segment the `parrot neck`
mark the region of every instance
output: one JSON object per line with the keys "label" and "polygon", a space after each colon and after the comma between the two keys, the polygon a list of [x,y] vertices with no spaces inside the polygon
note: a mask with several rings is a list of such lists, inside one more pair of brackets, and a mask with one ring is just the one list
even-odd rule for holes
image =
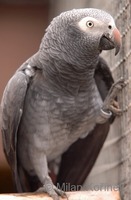
{"label": "parrot neck", "polygon": [[[87,62],[82,65],[74,65],[63,60],[60,60],[49,57],[48,58],[47,53],[45,57],[46,60],[45,61],[41,61],[41,63],[45,63],[47,64],[43,66],[43,75],[45,75],[49,85],[53,87],[55,89],[63,91],[63,92],[68,91],[73,94],[78,93],[78,90],[86,90],[94,85],[94,73],[96,66],[98,62],[96,59],[94,63],[93,60],[89,66],[88,62]],[[43,55],[42,58],[43,60]]]}

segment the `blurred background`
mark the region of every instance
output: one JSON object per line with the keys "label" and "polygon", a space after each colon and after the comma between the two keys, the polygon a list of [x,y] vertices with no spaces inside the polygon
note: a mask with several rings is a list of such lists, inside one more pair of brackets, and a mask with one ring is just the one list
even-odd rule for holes
{"label": "blurred background", "polygon": [[[131,195],[131,169],[130,171],[131,163],[131,120],[131,0],[116,0],[118,1],[110,0],[99,0],[95,1],[83,0],[0,0],[0,59],[1,63],[0,84],[0,99],[1,99],[3,91],[9,79],[20,65],[33,54],[37,51],[45,30],[52,18],[64,11],[74,8],[91,7],[103,9],[110,13],[115,19],[122,36],[123,45],[120,54],[116,57],[114,57],[114,52],[105,52],[103,55],[106,59],[111,67],[115,81],[122,76],[127,80],[127,86],[119,97],[121,106],[129,110],[117,119],[112,127],[109,135],[97,161],[91,173],[85,183],[86,185],[97,184],[109,184],[121,186],[123,199],[128,200]],[[0,138],[0,193],[9,192],[13,192],[12,182],[10,170],[3,154],[1,136]]]}

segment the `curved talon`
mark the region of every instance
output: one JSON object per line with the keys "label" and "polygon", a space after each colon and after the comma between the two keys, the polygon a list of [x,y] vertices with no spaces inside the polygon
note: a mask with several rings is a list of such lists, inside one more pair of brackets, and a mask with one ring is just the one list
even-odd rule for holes
{"label": "curved talon", "polygon": [[119,109],[119,104],[115,99],[112,104],[112,105],[114,108]]}
{"label": "curved talon", "polygon": [[63,198],[67,198],[67,196],[65,192],[63,190],[59,189],[54,185],[53,188],[56,193]]}
{"label": "curved talon", "polygon": [[63,198],[69,199],[68,198],[65,192],[59,189],[54,185],[52,185],[46,184],[48,185],[43,185],[43,187],[40,187],[37,191],[36,189],[35,193],[43,193],[43,192],[48,194],[48,195],[52,197],[53,200],[59,200],[60,199],[59,196]]}
{"label": "curved talon", "polygon": [[127,112],[128,111],[128,107],[124,107],[126,108],[122,109],[122,112]]}
{"label": "curved talon", "polygon": [[[107,112],[105,112],[106,110],[111,112],[116,115],[121,115],[123,111],[120,108],[119,110],[119,105],[115,99],[120,91],[121,91],[122,88],[126,86],[124,79],[125,78],[120,78],[119,80],[114,83],[109,91],[107,96],[103,104],[103,106],[101,110],[100,117],[104,111],[105,118],[106,116]],[[103,122],[98,122],[101,123]],[[107,115],[107,119],[108,117]]]}
{"label": "curved talon", "polygon": [[116,115],[121,115],[123,111],[121,109],[117,108],[112,105],[110,105],[110,109],[109,107],[110,111],[111,111]]}
{"label": "curved talon", "polygon": [[114,83],[113,84],[108,93],[109,96],[113,91],[114,90],[118,91],[116,93],[124,87],[126,86],[126,84],[124,78],[121,78]]}
{"label": "curved talon", "polygon": [[122,77],[116,81],[113,85],[121,84],[123,87],[125,84],[125,79]]}

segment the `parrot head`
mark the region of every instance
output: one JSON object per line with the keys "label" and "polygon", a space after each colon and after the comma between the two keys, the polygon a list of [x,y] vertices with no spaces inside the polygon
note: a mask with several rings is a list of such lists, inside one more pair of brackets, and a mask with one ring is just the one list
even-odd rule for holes
{"label": "parrot head", "polygon": [[116,50],[115,55],[119,52],[121,45],[121,37],[120,33],[116,27],[114,20],[111,15],[104,11],[98,9],[87,8],[83,9],[75,9],[62,13],[58,16],[53,19],[51,23],[47,29],[42,43],[40,47],[41,50],[45,48],[47,51],[48,49],[50,56],[52,53],[53,57],[57,57],[58,60],[62,58],[71,62],[74,63],[79,60],[91,59],[100,54],[102,50],[110,50],[115,48]]}
{"label": "parrot head", "polygon": [[[108,14],[103,11],[95,10],[95,11],[99,13],[99,12],[103,12],[103,16],[100,20],[100,17],[97,17],[97,14],[96,17],[88,16],[81,19],[78,24],[81,31],[86,33],[88,38],[90,38],[93,44],[93,38],[96,43],[96,47],[102,51],[103,50],[108,50],[116,48],[115,54],[116,56],[119,51],[121,46],[121,36],[119,31],[116,27],[115,23],[112,17]],[[98,40],[98,44],[97,42]],[[104,17],[105,16],[107,17]]]}

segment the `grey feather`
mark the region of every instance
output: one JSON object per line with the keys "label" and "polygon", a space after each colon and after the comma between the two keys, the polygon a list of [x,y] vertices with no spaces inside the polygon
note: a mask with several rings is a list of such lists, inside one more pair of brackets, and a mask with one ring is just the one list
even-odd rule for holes
{"label": "grey feather", "polygon": [[[25,62],[16,72],[14,76],[9,81],[4,92],[1,106],[2,108],[2,128],[4,148],[8,161],[12,168],[12,170],[16,172],[15,176],[20,178],[19,182],[21,186],[17,185],[17,181],[16,179],[17,191],[24,190],[22,187],[23,183],[19,173],[19,169],[22,168],[24,172],[31,176],[37,176],[41,184],[45,185],[48,183],[52,184],[52,182],[48,175],[48,166],[47,162],[51,161],[62,155],[69,147],[73,143],[82,136],[89,133],[95,126],[103,103],[94,79],[94,72],[99,60],[99,55],[104,47],[101,42],[105,29],[109,31],[108,24],[112,22],[114,27],[115,27],[113,19],[110,15],[103,11],[95,9],[79,9],[66,12],[55,18],[47,29],[45,35],[42,40],[39,51]],[[85,17],[91,17],[96,19],[99,27],[99,21],[102,25],[97,34],[89,31],[85,33],[78,25],[78,22]],[[48,193],[52,196],[60,191],[55,189],[50,190],[43,188]],[[109,50],[115,47],[112,43],[106,40]]]}

